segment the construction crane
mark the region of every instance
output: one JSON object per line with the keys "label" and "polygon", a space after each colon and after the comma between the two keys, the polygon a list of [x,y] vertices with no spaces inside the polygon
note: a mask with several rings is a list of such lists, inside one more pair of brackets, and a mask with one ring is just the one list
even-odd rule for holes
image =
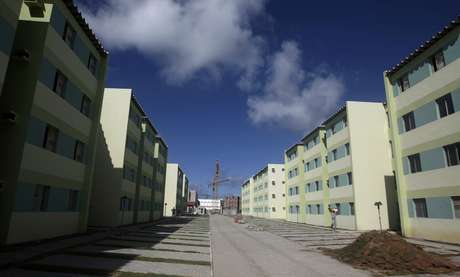
{"label": "construction crane", "polygon": [[221,171],[220,164],[219,160],[216,160],[216,165],[215,163],[216,168],[215,169],[215,173],[213,177],[212,183],[210,185],[212,189],[212,193],[213,199],[219,199],[219,187],[221,183],[227,182],[231,180],[231,178],[227,178],[221,179]]}

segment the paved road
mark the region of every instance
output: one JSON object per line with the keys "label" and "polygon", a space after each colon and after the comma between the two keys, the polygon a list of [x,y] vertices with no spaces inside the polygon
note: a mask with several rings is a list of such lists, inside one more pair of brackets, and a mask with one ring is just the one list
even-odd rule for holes
{"label": "paved road", "polygon": [[284,276],[351,276],[355,277],[364,276],[371,276],[370,273],[352,268],[333,259],[316,252],[306,251],[301,244],[286,239],[271,233],[263,231],[252,231],[247,229],[247,224],[239,224],[233,223],[232,218],[217,215],[213,215],[210,219],[213,266],[214,276],[219,277],[253,276],[256,277],[275,276],[279,277]]}

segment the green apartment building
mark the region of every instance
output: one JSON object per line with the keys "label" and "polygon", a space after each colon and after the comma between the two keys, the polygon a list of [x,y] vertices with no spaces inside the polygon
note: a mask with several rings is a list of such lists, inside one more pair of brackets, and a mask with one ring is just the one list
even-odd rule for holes
{"label": "green apartment building", "polygon": [[394,152],[393,165],[396,172],[402,229],[404,236],[456,243],[460,242],[460,110],[460,17],[450,24],[393,68],[384,73],[384,78],[391,129],[391,138]]}
{"label": "green apartment building", "polygon": [[253,199],[253,191],[252,186],[253,188],[252,181],[252,177],[251,177],[242,184],[241,189],[241,211],[242,215],[247,216],[251,216],[253,215],[252,210],[253,212],[253,201],[250,199]]}
{"label": "green apartment building", "polygon": [[22,1],[12,0],[4,0],[0,2],[0,38],[1,36],[0,45],[0,96],[1,94],[4,81],[8,65],[12,52],[12,48],[16,31]]}
{"label": "green apartment building", "polygon": [[107,88],[105,92],[101,115],[101,132],[99,136],[96,160],[99,168],[95,173],[91,204],[89,225],[94,226],[110,227],[114,226],[147,222],[160,218],[163,205],[163,195],[165,180],[165,175],[164,171],[167,158],[167,147],[163,140],[158,137],[158,132],[136,99],[131,89],[119,89]]}
{"label": "green apartment building", "polygon": [[337,228],[357,230],[366,230],[379,229],[378,211],[374,203],[379,202],[383,203],[380,209],[383,229],[398,229],[398,217],[396,197],[396,191],[392,169],[387,119],[384,105],[380,103],[358,102],[347,101],[345,105],[319,126],[306,135],[301,141],[290,148],[285,152],[285,163],[287,206],[287,220],[291,221],[323,226],[331,226],[331,215],[327,208],[337,208],[339,212],[337,216]]}
{"label": "green apartment building", "polygon": [[72,1],[25,1],[21,4],[18,22],[14,22],[17,6],[21,1],[13,1],[7,0],[0,3],[2,43],[0,65],[4,73],[5,53],[11,53],[4,79],[2,93],[0,97],[0,111],[2,115],[2,133],[0,137],[1,153],[0,158],[2,169],[0,176],[2,186],[0,190],[0,244],[10,244],[56,237],[86,231],[87,225],[90,194],[92,186],[97,137],[106,71],[107,53],[84,20]]}

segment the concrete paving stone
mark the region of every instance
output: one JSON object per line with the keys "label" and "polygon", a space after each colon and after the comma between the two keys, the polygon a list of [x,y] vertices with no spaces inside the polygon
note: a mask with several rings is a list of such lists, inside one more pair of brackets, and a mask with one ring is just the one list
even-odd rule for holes
{"label": "concrete paving stone", "polygon": [[153,234],[149,234],[138,232],[132,232],[126,235],[129,235],[143,237],[148,237],[160,239],[166,239],[164,238],[175,239],[193,240],[196,241],[209,241],[209,237],[196,237],[185,235],[179,235],[173,234],[169,235]]}
{"label": "concrete paving stone", "polygon": [[210,262],[210,255],[206,253],[187,253],[166,251],[151,249],[143,249],[123,248],[119,248],[100,246],[91,245],[87,246],[84,246],[72,249],[71,251],[83,252],[100,253],[110,253],[129,254],[141,256],[146,257],[155,258],[176,259],[190,261],[199,261]]}
{"label": "concrete paving stone", "polygon": [[439,255],[460,255],[460,253],[459,252],[446,249],[431,247],[422,247],[425,251],[438,254]]}
{"label": "concrete paving stone", "polygon": [[182,251],[191,251],[203,253],[209,253],[209,247],[186,246],[186,245],[163,244],[159,243],[151,244],[153,243],[147,243],[127,241],[119,240],[112,240],[108,239],[97,243],[96,245],[118,245],[126,247],[137,248],[160,249],[168,249]]}
{"label": "concrete paving stone", "polygon": [[68,255],[55,255],[33,262],[32,264],[59,266],[64,266],[80,268],[84,268],[99,269],[137,273],[143,273],[166,274],[188,276],[210,276],[211,271],[210,266],[196,265],[175,264],[160,262],[151,262],[131,260],[106,258],[89,257]]}
{"label": "concrete paving stone", "polygon": [[94,277],[94,275],[90,275],[71,273],[49,272],[43,271],[27,270],[14,268],[4,271],[0,271],[0,276],[5,277]]}
{"label": "concrete paving stone", "polygon": [[141,233],[147,233],[161,235],[177,235],[198,238],[209,238],[209,234],[202,234],[204,235],[198,234],[187,234],[183,233],[165,232],[146,232],[142,231]]}
{"label": "concrete paving stone", "polygon": [[449,244],[440,242],[436,242],[421,240],[406,238],[406,242],[407,241],[411,243],[419,245],[423,247],[429,247],[445,249],[458,252],[460,253],[460,245]]}
{"label": "concrete paving stone", "polygon": [[129,235],[125,236],[115,236],[114,238],[125,240],[136,240],[148,242],[170,243],[184,244],[193,245],[199,245],[204,246],[202,245],[208,246],[209,244],[209,240],[208,242],[198,241],[194,241],[179,239],[160,238],[150,237],[140,236]]}

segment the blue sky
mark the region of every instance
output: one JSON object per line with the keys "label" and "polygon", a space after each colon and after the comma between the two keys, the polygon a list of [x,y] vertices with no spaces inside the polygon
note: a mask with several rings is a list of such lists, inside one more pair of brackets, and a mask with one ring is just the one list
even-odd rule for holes
{"label": "blue sky", "polygon": [[[80,0],[79,3],[92,27],[110,52],[110,58],[107,87],[132,87],[139,101],[169,145],[169,162],[179,162],[190,179],[192,186],[199,186],[202,193],[212,178],[215,160],[220,159],[225,176],[245,179],[268,163],[280,163],[283,159],[283,151],[347,100],[384,101],[383,71],[393,66],[459,14],[460,2],[453,0],[423,1],[344,1],[216,0],[139,0],[133,1],[109,0],[96,2]],[[239,193],[241,181],[234,181],[221,188],[222,194]],[[320,99],[319,104],[311,99]]]}

